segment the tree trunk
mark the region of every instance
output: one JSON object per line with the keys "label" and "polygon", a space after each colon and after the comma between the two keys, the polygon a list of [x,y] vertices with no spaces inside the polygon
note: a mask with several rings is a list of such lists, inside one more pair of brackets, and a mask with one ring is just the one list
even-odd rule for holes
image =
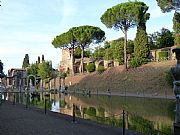
{"label": "tree trunk", "polygon": [[71,58],[72,70],[72,74],[74,77],[74,48],[72,48],[71,54]]}
{"label": "tree trunk", "polygon": [[124,44],[124,66],[127,71],[127,30],[125,30]]}
{"label": "tree trunk", "polygon": [[82,49],[81,56],[81,71],[79,72],[84,73],[83,58],[84,58],[84,47],[80,48]]}

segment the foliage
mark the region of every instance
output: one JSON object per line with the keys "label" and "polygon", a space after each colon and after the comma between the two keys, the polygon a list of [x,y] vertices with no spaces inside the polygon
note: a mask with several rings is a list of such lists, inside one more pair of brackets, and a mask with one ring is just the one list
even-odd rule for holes
{"label": "foliage", "polygon": [[130,66],[134,68],[137,67],[138,67],[146,63],[148,61],[144,58],[140,57],[133,57],[130,61]]}
{"label": "foliage", "polygon": [[105,50],[104,59],[105,60],[112,60],[113,58],[112,54],[113,55],[112,49],[110,48],[109,48]]}
{"label": "foliage", "polygon": [[52,63],[49,61],[45,61],[43,62],[38,64],[38,70],[39,68],[38,73],[38,75],[43,79],[50,78],[52,73]]}
{"label": "foliage", "polygon": [[63,48],[61,49],[66,48],[70,48],[68,49],[73,48],[74,48],[76,44],[75,43],[76,40],[75,39],[71,30],[68,31],[57,36],[56,35],[56,39],[55,37],[53,41],[52,40],[52,45],[56,48]]}
{"label": "foliage", "polygon": [[5,76],[5,75],[3,71],[3,64],[1,60],[0,61],[0,78],[6,77]]}
{"label": "foliage", "polygon": [[105,70],[104,66],[100,65],[99,65],[97,69],[97,72],[100,74],[104,72]]}
{"label": "foliage", "polygon": [[[124,38],[119,38],[119,39],[111,41],[110,47],[112,51],[113,55],[113,59],[116,61],[121,62],[119,63],[123,63],[124,59],[123,56],[124,58],[124,51],[123,53],[124,43]],[[127,54],[131,54],[130,55],[134,52],[134,44],[132,40],[128,40],[127,45]]]}
{"label": "foliage", "polygon": [[3,72],[3,64],[1,60],[0,61],[0,74],[4,73]]}
{"label": "foliage", "polygon": [[173,27],[175,34],[174,32],[175,36],[174,34],[175,37],[175,41],[174,39],[175,45],[180,45],[180,13],[176,12],[174,13],[173,22]]}
{"label": "foliage", "polygon": [[146,31],[140,27],[139,27],[137,31],[136,36],[134,43],[134,55],[135,57],[146,58],[148,57],[150,50],[148,42],[148,37]]}
{"label": "foliage", "polygon": [[106,25],[107,28],[113,28],[116,30],[117,30],[121,29],[125,35],[124,38],[124,63],[126,69],[127,67],[127,33],[128,29],[132,28],[140,22],[144,22],[148,19],[148,15],[150,15],[145,13],[147,12],[142,12],[142,10],[145,11],[147,11],[148,7],[142,2],[135,1],[133,2],[129,1],[129,2],[122,3],[112,7],[112,8],[107,9],[107,10],[101,17],[101,22]]}
{"label": "foliage", "polygon": [[96,68],[94,63],[88,63],[90,64],[86,65],[86,70],[89,72],[94,72]]}
{"label": "foliage", "polygon": [[110,46],[110,47],[112,54],[112,58],[116,61],[121,62],[119,63],[123,63],[124,51],[123,53],[124,43],[124,38],[119,38],[119,39],[111,41]]}
{"label": "foliage", "polygon": [[37,76],[38,72],[38,64],[34,63],[30,65],[27,69],[28,76],[29,75],[31,75],[29,74],[36,76]]}
{"label": "foliage", "polygon": [[110,42],[106,41],[104,43],[104,49],[110,48]]}
{"label": "foliage", "polygon": [[38,56],[38,65],[40,62],[40,56]]}
{"label": "foliage", "polygon": [[159,59],[160,60],[166,60],[168,57],[168,52],[164,51],[160,51],[159,53],[158,51]]}
{"label": "foliage", "polygon": [[[93,58],[98,59],[103,58],[105,54],[105,48],[99,46],[95,48],[95,50],[93,54]],[[107,49],[107,48],[106,47],[106,49]]]}
{"label": "foliage", "polygon": [[132,55],[134,52],[134,41],[132,40],[128,40],[127,50],[127,54],[128,54]]}
{"label": "foliage", "polygon": [[90,116],[96,116],[96,109],[94,107],[90,107],[84,112]]}
{"label": "foliage", "polygon": [[60,78],[65,79],[67,77],[67,73],[63,72],[60,72],[59,75]]}
{"label": "foliage", "polygon": [[[124,57],[124,51],[123,53],[124,45],[124,39],[123,37],[115,40],[113,40],[108,42],[107,40],[104,44],[104,47],[99,46],[95,48],[95,50],[92,56],[93,56],[93,58],[97,59],[101,59],[103,58],[105,60],[113,60],[118,62],[123,63]],[[128,54],[132,54],[134,51],[134,42],[132,40],[128,40],[127,48],[127,52]]]}
{"label": "foliage", "polygon": [[44,56],[43,54],[42,57],[42,62],[45,61]]}
{"label": "foliage", "polygon": [[170,12],[172,10],[179,10],[180,9],[180,5],[179,0],[156,0],[159,7],[161,8],[162,12]]}
{"label": "foliage", "polygon": [[170,47],[174,45],[174,38],[173,34],[170,30],[163,28],[162,27],[161,32],[154,32],[154,33],[149,35],[149,40],[150,48],[153,49],[157,49],[166,47]]}
{"label": "foliage", "polygon": [[[78,48],[75,48],[74,54],[74,58],[81,58],[81,55],[82,51],[80,47],[76,47]],[[90,57],[91,53],[91,51],[89,50],[85,50],[84,53],[84,57]]]}
{"label": "foliage", "polygon": [[91,53],[90,49],[88,49],[84,51],[84,57],[88,57],[88,59],[91,55]]}
{"label": "foliage", "polygon": [[[112,7],[112,8],[107,9],[107,10],[101,17],[101,22],[106,25],[107,28],[113,28],[117,30],[121,29],[124,33],[130,28],[135,26],[136,22],[135,14],[136,14],[135,4],[139,2],[125,2],[127,3],[122,3]],[[135,11],[132,11],[133,10]]]}
{"label": "foliage", "polygon": [[86,47],[88,47],[91,43],[95,43],[96,44],[101,42],[105,39],[104,35],[105,36],[104,30],[103,32],[100,28],[93,26],[83,25],[85,26],[74,27],[70,29],[73,33],[73,35],[76,41],[80,48],[84,51],[83,49]]}
{"label": "foliage", "polygon": [[[70,55],[71,53],[72,61],[72,66],[73,68],[74,62],[74,49],[77,45],[76,40],[73,34],[73,31],[72,30],[68,30],[70,31],[61,34],[57,36],[56,37],[52,42],[52,45],[56,48],[60,48],[64,49],[65,48],[69,49]],[[74,69],[72,68],[72,74],[74,74]]]}
{"label": "foliage", "polygon": [[89,45],[94,44],[100,43],[100,42],[104,41],[105,37],[105,32],[103,31],[98,27],[86,25],[82,26],[76,27],[74,27],[69,30],[72,31],[74,37],[76,41],[76,42],[81,49],[82,53],[81,51],[81,72],[85,71],[84,70],[83,64],[84,50],[87,47],[89,47]]}
{"label": "foliage", "polygon": [[28,67],[30,65],[29,62],[29,55],[27,54],[26,53],[23,61],[22,69],[23,67],[24,69]]}
{"label": "foliage", "polygon": [[170,47],[174,45],[174,40],[173,33],[167,29],[163,28],[162,27],[160,37],[158,43],[159,41],[159,45],[162,49],[162,47]]}
{"label": "foliage", "polygon": [[[159,7],[161,8],[162,12],[169,12],[173,10],[177,11],[180,10],[180,1],[178,0],[156,0]],[[180,43],[180,34],[179,36],[180,30],[180,24],[179,26],[180,22],[180,16],[178,12],[176,12],[174,13],[173,22],[173,28],[175,32],[174,39],[175,37],[174,41],[175,45],[179,45]]]}
{"label": "foliage", "polygon": [[148,14],[147,11],[149,7],[146,4],[142,3],[140,7],[139,14],[140,15],[138,19],[138,24],[136,36],[134,43],[134,56],[140,58],[138,59],[145,58],[149,55],[150,48],[149,50],[148,40],[148,37],[146,31],[146,21],[149,20],[150,16],[149,12]]}
{"label": "foliage", "polygon": [[74,56],[76,58],[81,58],[81,49],[82,48],[78,47],[76,49],[75,47]]}
{"label": "foliage", "polygon": [[157,49],[158,48],[157,45],[157,41],[159,33],[160,32],[155,32],[151,34],[148,34],[148,41],[151,51],[153,49]]}

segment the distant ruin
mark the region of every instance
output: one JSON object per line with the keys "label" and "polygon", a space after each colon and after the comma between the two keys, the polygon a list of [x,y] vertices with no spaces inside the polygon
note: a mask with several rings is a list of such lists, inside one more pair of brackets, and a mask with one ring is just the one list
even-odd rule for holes
{"label": "distant ruin", "polygon": [[[62,49],[62,60],[60,62],[59,71],[63,72],[67,72],[72,73],[72,68],[74,68],[74,72],[76,73],[80,73],[80,60],[82,59],[78,58],[80,59],[74,59],[74,64],[72,67],[72,62],[73,58],[72,57],[69,49]],[[91,58],[84,57],[83,62],[84,63],[84,67],[89,63],[94,63],[96,65],[96,69],[99,65],[104,66],[104,68],[113,67],[119,66],[119,62],[118,62],[111,60],[106,60],[100,59],[98,60]]]}
{"label": "distant ruin", "polygon": [[[73,67],[75,73],[80,73],[80,60],[82,59],[74,59],[74,65],[72,65],[72,61],[73,59],[70,52],[72,50],[66,49],[62,49],[62,59],[60,61],[59,71],[64,72],[68,72],[70,75],[72,72]],[[86,57],[83,59],[84,67],[89,63],[94,63],[96,67],[96,69],[99,65],[104,66],[105,70],[106,69],[110,67],[116,67],[120,65],[120,63],[113,60],[108,60],[98,59],[88,58]],[[159,49],[151,50],[149,56],[149,61],[157,61],[155,62],[161,61],[160,57],[159,56],[159,52],[166,52],[168,56],[166,59],[166,60],[170,60],[175,59],[175,55],[172,53],[172,49],[175,47],[168,47]]]}

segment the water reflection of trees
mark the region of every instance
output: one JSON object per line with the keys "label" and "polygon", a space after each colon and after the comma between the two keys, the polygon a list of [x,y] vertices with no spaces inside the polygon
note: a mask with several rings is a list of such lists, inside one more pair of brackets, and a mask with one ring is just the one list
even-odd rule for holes
{"label": "water reflection of trees", "polygon": [[[167,125],[159,125],[159,128],[155,127],[154,122],[143,118],[143,117],[137,115],[132,113],[128,113],[128,117],[126,122],[127,127],[125,128],[129,129],[144,133],[148,134],[152,134],[157,135],[155,134],[169,135],[173,134],[172,129],[172,127]],[[82,117],[86,119],[88,119],[98,122],[96,123],[107,124],[117,127],[122,127],[123,125],[123,118],[121,114],[119,115],[113,115],[109,117],[105,117],[105,109],[101,107],[99,108],[92,107],[84,108],[83,109],[83,114],[80,109],[76,106],[76,114],[78,117]],[[81,115],[82,113],[83,115],[83,116]]]}
{"label": "water reflection of trees", "polygon": [[100,123],[109,124],[114,125],[112,126],[122,127],[122,116],[121,114],[123,109],[129,112],[130,112],[128,118],[128,128],[134,130],[145,133],[149,133],[156,134],[158,133],[163,134],[172,134],[172,126],[174,119],[174,114],[173,109],[174,111],[175,106],[174,102],[172,100],[160,99],[150,99],[140,98],[124,97],[114,96],[110,98],[106,96],[91,96],[91,98],[88,98],[81,95],[76,95],[75,97],[82,102],[88,106],[84,109],[84,115],[86,119],[89,119],[94,120]]}
{"label": "water reflection of trees", "polygon": [[14,100],[19,103],[27,104],[27,99],[30,106],[35,106],[39,108],[45,108],[45,99],[46,101],[46,107],[48,110],[52,110],[52,102],[59,102],[61,108],[59,111],[65,112],[71,115],[72,109],[72,104],[75,104],[75,111],[76,117],[79,117],[87,119],[93,120],[99,123],[108,124],[118,127],[122,127],[123,123],[122,114],[122,109],[129,113],[126,119],[126,128],[134,130],[145,133],[158,134],[159,130],[161,135],[165,133],[171,135],[172,133],[172,125],[174,118],[174,113],[173,111],[175,107],[175,103],[171,100],[154,99],[136,98],[130,97],[108,96],[94,96],[88,97],[80,95],[71,95],[66,96],[57,94],[55,96],[51,95],[48,97],[41,98],[37,96],[32,97],[30,94],[28,97],[28,93],[10,93],[8,96],[9,100],[14,101]]}
{"label": "water reflection of trees", "polygon": [[174,120],[174,113],[173,111],[175,107],[175,104],[173,100],[159,99],[140,98],[132,97],[125,97],[113,96],[110,98],[107,96],[93,96],[92,94],[91,98],[88,98],[81,95],[76,95],[75,97],[82,101],[85,104],[96,107],[97,106],[103,107],[106,111],[107,112],[111,112],[112,110],[112,114],[117,114],[121,113],[123,109],[129,112],[134,112],[141,116],[148,117],[158,116],[167,117],[171,119],[172,120]]}

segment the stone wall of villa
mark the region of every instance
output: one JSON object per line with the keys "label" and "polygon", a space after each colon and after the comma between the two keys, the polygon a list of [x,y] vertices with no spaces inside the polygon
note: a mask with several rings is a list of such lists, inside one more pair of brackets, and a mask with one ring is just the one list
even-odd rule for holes
{"label": "stone wall of villa", "polygon": [[[71,74],[72,68],[74,68],[75,73],[79,73],[80,71],[80,59],[76,59],[73,61],[75,61],[73,66],[72,65],[72,58],[70,54],[70,51],[72,50],[67,49],[63,49],[62,52],[62,61],[61,59],[60,64],[59,71],[63,71],[65,72],[69,71]],[[112,60],[94,60],[90,58],[84,58],[83,63],[84,61],[84,66],[89,63],[95,63],[96,67],[96,69],[97,69],[99,65],[104,66],[105,69],[111,67],[116,67],[120,65],[120,63],[116,61]],[[159,52],[166,51],[164,52],[168,52],[168,58],[166,59],[171,60],[175,59],[175,54],[172,53],[172,49],[175,47],[173,46],[174,47],[169,47],[153,50],[150,51],[149,58],[152,61],[157,61],[161,60],[159,58]]]}

